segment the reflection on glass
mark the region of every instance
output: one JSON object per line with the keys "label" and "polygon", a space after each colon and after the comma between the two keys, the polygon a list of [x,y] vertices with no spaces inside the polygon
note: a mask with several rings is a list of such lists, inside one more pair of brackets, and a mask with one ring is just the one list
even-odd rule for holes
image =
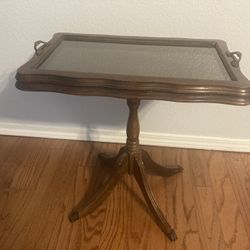
{"label": "reflection on glass", "polygon": [[139,76],[162,77],[186,78],[197,79],[222,80],[231,80],[215,48],[190,47],[172,46],[141,45],[129,44],[107,43],[76,41],[63,41],[39,68],[49,70],[69,71],[78,72],[130,75]]}

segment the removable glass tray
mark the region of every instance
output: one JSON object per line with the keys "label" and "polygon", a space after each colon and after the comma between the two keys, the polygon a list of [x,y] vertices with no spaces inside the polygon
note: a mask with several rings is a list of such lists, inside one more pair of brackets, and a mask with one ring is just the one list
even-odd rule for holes
{"label": "removable glass tray", "polygon": [[69,94],[90,95],[98,95],[125,98],[156,99],[175,101],[198,102],[217,102],[242,105],[249,103],[249,82],[239,69],[239,62],[242,55],[238,52],[229,52],[225,42],[220,40],[209,40],[162,38],[128,37],[58,33],[47,43],[39,41],[35,43],[35,56],[17,71],[17,88],[24,90],[55,91]]}

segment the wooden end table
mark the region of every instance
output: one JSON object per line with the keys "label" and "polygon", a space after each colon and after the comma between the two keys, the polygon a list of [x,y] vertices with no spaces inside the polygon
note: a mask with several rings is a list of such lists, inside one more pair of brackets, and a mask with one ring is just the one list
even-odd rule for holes
{"label": "wooden end table", "polygon": [[239,65],[241,57],[241,52],[229,52],[225,42],[220,40],[177,39],[134,37],[126,37],[99,35],[85,35],[79,34],[57,33],[49,42],[38,41],[34,44],[35,54],[30,61],[18,69],[16,87],[21,90],[58,92],[67,94],[89,96],[105,96],[126,99],[129,110],[129,115],[127,123],[127,139],[126,144],[114,158],[103,154],[99,154],[100,162],[110,167],[112,173],[109,179],[104,181],[99,189],[86,200],[82,200],[72,211],[69,216],[70,221],[73,222],[95,210],[106,198],[122,177],[127,173],[134,176],[154,217],[156,222],[171,241],[178,239],[175,232],[164,217],[156,202],[145,176],[146,173],[169,177],[183,170],[181,166],[161,166],[153,161],[147,152],[139,147],[139,130],[138,109],[141,99],[162,100],[180,102],[200,102],[219,103],[235,105],[250,105],[250,84],[246,77],[240,72]]}

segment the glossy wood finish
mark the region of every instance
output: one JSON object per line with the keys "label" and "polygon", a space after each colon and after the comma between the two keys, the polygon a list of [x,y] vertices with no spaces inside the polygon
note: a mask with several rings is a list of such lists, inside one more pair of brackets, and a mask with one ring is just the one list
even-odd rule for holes
{"label": "glossy wood finish", "polygon": [[[145,172],[144,174],[145,165],[141,158],[137,156],[136,158],[134,170],[134,175],[137,182],[150,209],[153,215],[156,222],[164,233],[165,233],[170,240],[173,241],[177,240],[177,236],[175,232],[172,228],[171,226],[165,218],[157,203],[146,179]],[[179,172],[181,171],[180,169]]]}
{"label": "glossy wood finish", "polygon": [[[100,157],[107,163],[111,164],[110,168],[111,172],[110,177],[102,181],[101,189],[97,190],[80,201],[77,207],[73,209],[69,217],[72,222],[91,213],[100,206],[126,172],[135,176],[135,178],[153,215],[155,220],[165,234],[172,240],[176,240],[176,235],[170,225],[165,219],[159,207],[156,202],[145,176],[146,172],[150,173],[154,168],[157,175],[162,174],[165,176],[170,176],[183,170],[179,165],[164,168],[153,162],[148,154],[139,147],[139,122],[137,112],[141,99],[152,99],[187,102],[212,102],[239,105],[245,105],[250,104],[250,83],[241,72],[239,68],[236,55],[241,59],[241,54],[237,52],[230,53],[227,48],[225,42],[217,40],[199,40],[123,37],[67,34],[56,34],[52,40],[47,43],[43,43],[42,47],[38,48],[40,41],[35,44],[35,56],[26,64],[19,69],[16,76],[17,82],[16,87],[23,90],[50,91],[80,95],[96,95],[122,98],[126,98],[128,106],[130,111],[127,126],[127,139],[126,146],[122,148],[117,156],[112,158]],[[107,43],[119,43],[145,45],[159,45],[169,46],[171,45],[196,47],[215,48],[226,70],[230,80],[186,79],[177,78],[124,75],[74,72],[55,70],[41,69],[40,66],[48,58],[61,42],[66,40],[71,41],[83,41]]]}
{"label": "glossy wood finish", "polygon": [[[45,91],[51,91],[77,95],[106,96],[129,99],[153,99],[184,102],[212,102],[239,105],[246,105],[250,104],[250,85],[248,80],[241,72],[239,68],[231,65],[232,59],[229,55],[229,51],[224,41],[217,40],[179,39],[132,37],[126,37],[95,35],[88,35],[57,33],[47,45],[40,48],[31,60],[19,69],[16,76],[17,80],[16,87],[22,90]],[[203,47],[216,49],[232,81],[216,81],[206,80],[151,77],[127,75],[121,75],[85,73],[64,71],[46,70],[39,69],[39,65],[43,63],[57,47],[61,42],[66,40],[111,43],[117,43],[168,46],[172,45],[181,46]]]}
{"label": "glossy wood finish", "polygon": [[144,163],[145,167],[145,171],[149,174],[153,175],[162,176],[168,177],[176,174],[183,170],[183,169],[180,165],[174,164],[176,165],[168,165],[168,167],[163,166],[159,164],[152,160],[148,152],[144,150],[142,150],[141,153],[142,160]]}
{"label": "glossy wood finish", "polygon": [[163,214],[157,204],[145,176],[146,169],[148,173],[158,174],[163,174],[165,177],[173,175],[184,170],[179,166],[164,167],[154,163],[148,153],[140,148],[139,143],[139,132],[140,132],[138,116],[138,110],[140,102],[138,99],[128,99],[127,102],[129,110],[129,115],[127,125],[127,139],[126,146],[121,148],[117,156],[113,157],[105,157],[102,153],[99,157],[103,166],[108,165],[111,172],[110,177],[103,180],[100,188],[93,193],[82,199],[69,215],[70,222],[73,222],[89,214],[94,212],[109,195],[124,175],[127,173],[134,176],[140,188],[156,222],[169,239],[173,241],[177,239],[176,233],[165,219]]}
{"label": "glossy wood finish", "polygon": [[112,167],[113,169],[111,176],[102,182],[102,184],[99,188],[98,190],[93,193],[89,194],[88,199],[84,197],[73,210],[69,215],[69,218],[71,222],[73,222],[91,213],[97,208],[101,205],[101,204],[108,196],[121,179],[124,175],[124,174],[128,172],[128,166],[127,162],[126,155],[127,154],[123,153],[117,157],[117,159]]}
{"label": "glossy wood finish", "polygon": [[74,141],[0,136],[0,250],[42,250],[46,249],[77,250],[83,249],[90,250],[96,249],[105,250],[126,250],[130,249],[145,250],[159,249],[164,250],[207,250],[250,249],[250,201],[249,178],[250,155],[245,153],[237,153],[184,149],[175,149],[159,147],[143,147],[160,165],[173,165],[177,164],[185,166],[184,172],[167,179],[156,176],[148,176],[147,180],[155,194],[155,198],[164,214],[175,229],[179,239],[173,242],[169,241],[150,217],[151,213],[145,205],[143,196],[132,176],[126,174],[107,199],[91,214],[73,224],[69,223],[67,216],[70,209],[90,187],[94,189],[100,185],[98,175],[107,176],[108,172],[99,165],[96,157],[99,152],[104,151],[110,154],[115,154],[122,145],[117,144],[99,143]]}

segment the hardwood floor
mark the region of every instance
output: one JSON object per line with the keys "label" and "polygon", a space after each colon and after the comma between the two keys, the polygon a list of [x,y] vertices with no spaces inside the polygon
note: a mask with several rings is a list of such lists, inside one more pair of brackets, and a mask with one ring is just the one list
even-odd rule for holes
{"label": "hardwood floor", "polygon": [[98,188],[98,176],[105,176],[105,169],[100,168],[96,156],[99,152],[116,153],[121,145],[102,143],[0,136],[0,250],[54,249],[61,250],[67,249],[133,250],[160,250],[173,249],[204,250],[245,249],[250,250],[250,154],[154,147],[145,147],[155,160],[163,164],[181,164],[184,168],[183,173],[171,177],[166,180],[162,177],[148,176],[149,183],[162,210],[178,235],[178,241],[170,242],[153,221],[140,191],[132,177],[126,176],[102,205],[92,214],[72,224],[68,220],[68,213],[88,189]]}

